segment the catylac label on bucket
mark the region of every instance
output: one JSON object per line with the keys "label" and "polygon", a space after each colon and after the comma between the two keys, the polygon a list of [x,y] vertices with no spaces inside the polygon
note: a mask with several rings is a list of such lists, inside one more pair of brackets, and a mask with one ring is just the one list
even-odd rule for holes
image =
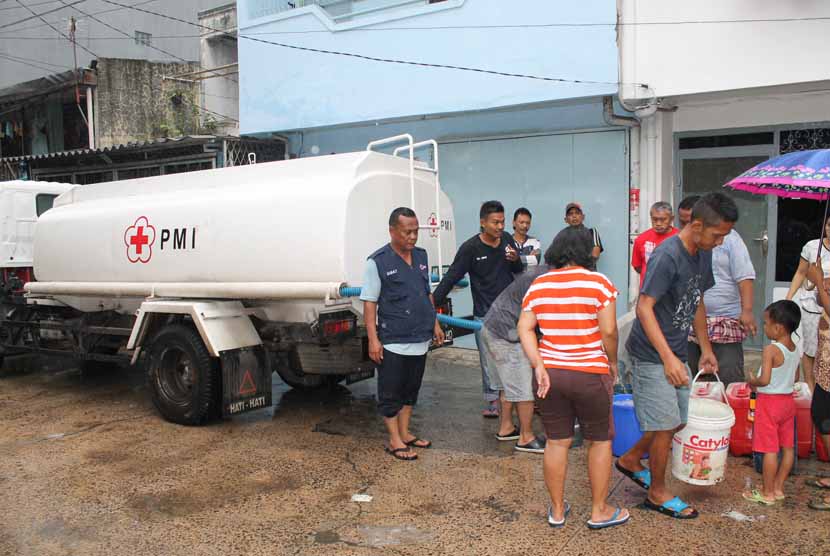
{"label": "catylac label on bucket", "polygon": [[727,461],[731,427],[734,423],[734,415],[727,405],[713,400],[703,399],[694,399],[690,402],[688,424],[673,437],[672,473],[678,479],[691,484],[700,485],[713,485],[723,480]]}

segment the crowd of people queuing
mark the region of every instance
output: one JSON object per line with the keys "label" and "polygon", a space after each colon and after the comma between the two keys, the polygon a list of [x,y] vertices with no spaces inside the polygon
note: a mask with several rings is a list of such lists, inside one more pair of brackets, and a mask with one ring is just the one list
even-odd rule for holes
{"label": "crowd of people queuing", "polygon": [[[644,507],[678,519],[695,519],[699,512],[670,491],[665,478],[674,434],[687,423],[692,369],[717,374],[725,384],[745,380],[758,392],[753,449],[763,454],[763,487],[742,493],[747,500],[769,505],[781,500],[794,455],[792,390],[800,368],[814,393],[812,416],[830,454],[830,261],[830,240],[819,250],[817,241],[808,243],[786,299],[769,305],[764,312],[763,333],[770,339],[757,372],[744,372],[743,340],[758,333],[753,308],[755,271],[746,244],[734,228],[739,216],[735,202],[722,192],[684,198],[675,215],[671,204],[657,201],[650,209],[651,228],[635,238],[630,265],[640,278],[635,320],[625,346],[630,364],[625,377],[618,377],[617,287],[595,267],[604,250],[598,230],[584,226],[585,214],[579,202],[565,205],[565,225],[544,252],[540,240],[530,235],[533,215],[524,206],[513,213],[513,235],[505,231],[505,208],[499,201],[486,201],[480,208],[480,232],[464,242],[433,292],[426,251],[417,245],[419,223],[414,211],[401,206],[389,218],[390,242],[367,258],[362,295],[371,358],[378,366],[377,399],[389,436],[386,451],[398,460],[412,461],[433,444],[409,430],[410,417],[417,400],[430,343],[441,344],[445,338],[435,310],[465,276],[469,276],[474,318],[481,325],[474,334],[480,358],[484,417],[498,419],[495,435],[498,441],[513,442],[515,451],[543,454],[544,479],[551,500],[546,520],[553,527],[563,527],[571,509],[564,493],[568,455],[577,426],[588,443],[588,471],[593,502],[588,528],[599,529],[623,524],[631,518],[628,509],[608,504],[608,487],[613,467],[647,491]],[[614,434],[612,411],[614,384],[620,380],[632,386],[635,409],[643,437],[614,462],[610,445]],[[830,510],[830,496],[810,502],[813,509]],[[539,414],[545,433],[541,438],[533,433],[534,412]],[[830,480],[813,480],[812,486],[830,490]],[[794,340],[800,324],[803,357]]]}

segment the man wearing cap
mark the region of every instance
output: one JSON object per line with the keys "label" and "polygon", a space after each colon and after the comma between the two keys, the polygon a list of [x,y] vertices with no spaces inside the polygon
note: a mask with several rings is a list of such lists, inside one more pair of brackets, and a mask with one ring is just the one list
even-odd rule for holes
{"label": "man wearing cap", "polygon": [[597,261],[604,249],[603,248],[600,236],[596,230],[592,228],[586,228],[583,223],[585,218],[581,205],[576,202],[571,202],[566,205],[565,221],[570,227],[585,228],[591,233],[593,240],[593,246],[592,255]]}

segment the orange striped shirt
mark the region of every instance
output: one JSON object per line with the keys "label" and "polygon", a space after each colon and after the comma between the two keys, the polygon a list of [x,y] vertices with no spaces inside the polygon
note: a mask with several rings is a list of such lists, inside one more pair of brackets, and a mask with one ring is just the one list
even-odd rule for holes
{"label": "orange striped shirt", "polygon": [[566,267],[543,274],[534,280],[523,300],[523,310],[534,312],[543,337],[538,348],[546,368],[553,368],[599,374],[609,374],[608,358],[604,351],[596,313],[617,298],[618,292],[608,278],[600,273],[589,271],[581,267]]}

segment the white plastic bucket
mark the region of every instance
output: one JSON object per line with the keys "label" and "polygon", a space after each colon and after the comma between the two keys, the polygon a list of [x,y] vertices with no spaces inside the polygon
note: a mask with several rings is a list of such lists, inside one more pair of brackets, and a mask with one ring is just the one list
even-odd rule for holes
{"label": "white plastic bucket", "polygon": [[[720,482],[724,476],[727,460],[731,429],[735,422],[735,416],[732,408],[727,404],[721,383],[720,391],[724,402],[706,398],[691,397],[689,401],[688,423],[682,430],[675,434],[673,439],[672,470],[674,477],[689,484],[708,486]],[[698,372],[690,387],[694,392],[696,381],[702,372]]]}

